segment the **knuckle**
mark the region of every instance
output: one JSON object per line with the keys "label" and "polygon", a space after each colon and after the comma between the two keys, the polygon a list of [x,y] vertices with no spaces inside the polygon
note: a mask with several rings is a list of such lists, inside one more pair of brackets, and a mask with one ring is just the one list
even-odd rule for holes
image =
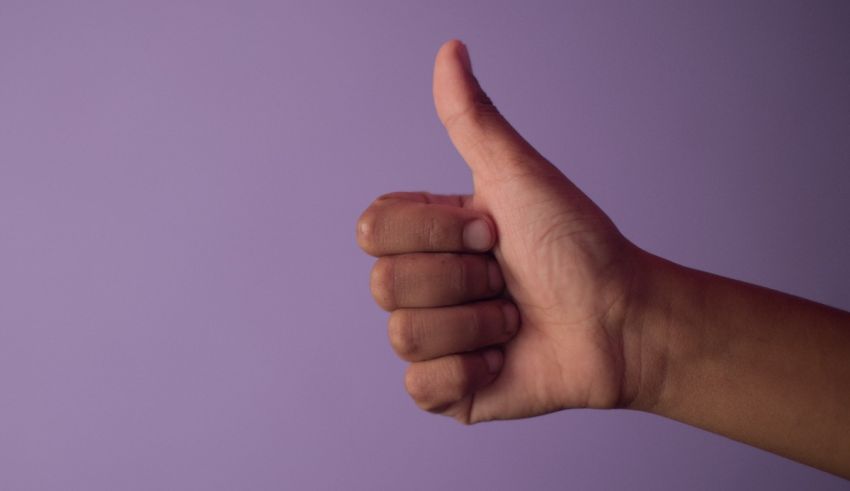
{"label": "knuckle", "polygon": [[412,361],[416,359],[420,352],[420,344],[413,320],[413,314],[407,311],[396,311],[390,317],[388,325],[388,334],[391,346],[398,356],[403,359]]}
{"label": "knuckle", "polygon": [[408,368],[405,374],[404,384],[406,390],[412,399],[422,408],[427,410],[434,406],[433,392],[429,382],[417,368],[417,366],[412,364]]}
{"label": "knuckle", "polygon": [[357,241],[359,246],[368,253],[375,252],[377,244],[377,232],[379,217],[378,211],[373,206],[368,208],[362,213],[357,222]]}
{"label": "knuckle", "polygon": [[420,409],[434,413],[444,413],[457,401],[461,399],[462,395],[458,396],[450,380],[440,376],[446,374],[435,373],[436,366],[430,365],[426,368],[416,363],[409,366],[405,376],[405,386],[408,393]]}
{"label": "knuckle", "polygon": [[392,258],[379,258],[375,263],[372,269],[370,280],[370,284],[371,292],[377,304],[386,310],[393,310],[395,306],[394,291],[394,266]]}

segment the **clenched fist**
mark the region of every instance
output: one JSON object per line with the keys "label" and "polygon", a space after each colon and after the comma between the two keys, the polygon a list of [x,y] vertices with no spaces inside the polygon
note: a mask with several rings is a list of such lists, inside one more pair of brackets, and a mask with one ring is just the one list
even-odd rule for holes
{"label": "clenched fist", "polygon": [[472,171],[475,192],[465,197],[419,193],[392,193],[380,197],[362,214],[357,227],[359,245],[368,253],[378,257],[371,276],[372,293],[380,306],[389,311],[389,339],[397,354],[411,363],[405,377],[406,389],[421,408],[448,415],[464,423],[531,416],[573,407],[615,407],[636,396],[626,372],[626,359],[630,354],[629,340],[640,336],[629,332],[630,299],[637,249],[625,240],[605,214],[555,167],[535,151],[499,113],[474,78],[468,53],[462,42],[450,41],[441,48],[435,62],[433,89],[437,112],[453,143]]}
{"label": "clenched fist", "polygon": [[475,80],[466,48],[456,40],[440,48],[434,69],[434,96],[437,112],[456,148],[473,172],[474,193],[467,196],[444,196],[425,193],[392,193],[379,198],[362,214],[357,227],[358,244],[377,259],[370,282],[377,302],[390,312],[389,337],[394,350],[410,364],[405,379],[407,390],[421,408],[453,417],[464,423],[527,417],[569,408],[634,408],[673,418],[850,478],[850,362],[850,313],[757,286],[687,268],[645,252],[624,238],[605,214],[562,173],[535,151],[501,116]]}

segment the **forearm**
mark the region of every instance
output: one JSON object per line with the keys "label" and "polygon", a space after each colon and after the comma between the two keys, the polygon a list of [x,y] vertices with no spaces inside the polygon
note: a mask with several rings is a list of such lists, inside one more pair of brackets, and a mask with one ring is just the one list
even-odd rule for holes
{"label": "forearm", "polygon": [[846,477],[850,477],[850,314],[830,307],[753,285],[686,268],[646,253],[642,258],[638,293],[640,337],[638,372],[639,388],[630,407],[645,410],[724,435]]}

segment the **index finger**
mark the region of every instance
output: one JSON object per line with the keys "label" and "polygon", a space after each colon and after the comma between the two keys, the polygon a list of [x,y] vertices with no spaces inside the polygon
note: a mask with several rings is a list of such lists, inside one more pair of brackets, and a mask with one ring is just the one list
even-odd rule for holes
{"label": "index finger", "polygon": [[464,207],[466,198],[461,196],[434,195],[425,193],[394,193],[379,198],[362,213],[357,224],[357,241],[361,248],[370,255],[378,256],[419,252],[485,252],[491,249],[495,243],[496,229],[491,219],[484,213]]}

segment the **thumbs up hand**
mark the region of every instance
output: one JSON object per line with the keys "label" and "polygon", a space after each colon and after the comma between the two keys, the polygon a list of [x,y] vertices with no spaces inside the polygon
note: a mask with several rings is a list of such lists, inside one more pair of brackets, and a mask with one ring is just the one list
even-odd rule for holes
{"label": "thumbs up hand", "polygon": [[473,78],[469,54],[461,42],[451,41],[442,46],[436,58],[433,87],[436,110],[451,139],[473,173],[474,193],[468,196],[448,196],[425,193],[392,193],[378,198],[359,218],[357,240],[365,252],[378,257],[371,278],[371,289],[379,305],[390,312],[389,337],[394,351],[410,363],[404,382],[408,391],[420,408],[449,416],[467,424],[481,421],[527,417],[569,408],[608,408],[628,405],[638,396],[640,331],[635,312],[635,285],[642,252],[623,237],[607,216],[573,183],[526,142],[500,114]]}

